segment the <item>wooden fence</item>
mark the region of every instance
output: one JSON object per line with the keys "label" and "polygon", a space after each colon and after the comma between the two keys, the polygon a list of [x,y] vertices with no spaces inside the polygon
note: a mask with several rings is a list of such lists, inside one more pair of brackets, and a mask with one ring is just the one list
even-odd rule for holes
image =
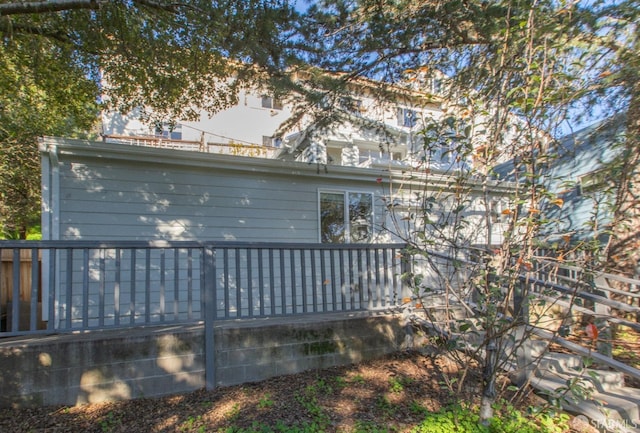
{"label": "wooden fence", "polygon": [[27,329],[31,321],[31,309],[32,299],[36,306],[35,313],[36,329],[44,329],[45,325],[41,320],[42,292],[41,263],[41,254],[39,250],[36,251],[37,260],[34,257],[34,251],[30,249],[11,250],[7,249],[0,249],[0,330],[5,330],[13,320],[14,310],[13,305],[16,304],[19,313],[18,328]]}

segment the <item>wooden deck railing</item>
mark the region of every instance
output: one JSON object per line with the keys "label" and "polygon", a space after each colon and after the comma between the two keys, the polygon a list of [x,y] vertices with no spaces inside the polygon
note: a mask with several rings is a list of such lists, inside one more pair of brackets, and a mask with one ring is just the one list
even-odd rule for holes
{"label": "wooden deck railing", "polygon": [[402,244],[317,244],[135,241],[113,242],[71,241],[1,241],[0,246],[2,265],[0,272],[1,317],[0,337],[18,335],[182,323],[196,323],[208,318],[213,320],[238,319],[316,313],[382,309],[392,307],[404,296],[401,280],[405,265]]}

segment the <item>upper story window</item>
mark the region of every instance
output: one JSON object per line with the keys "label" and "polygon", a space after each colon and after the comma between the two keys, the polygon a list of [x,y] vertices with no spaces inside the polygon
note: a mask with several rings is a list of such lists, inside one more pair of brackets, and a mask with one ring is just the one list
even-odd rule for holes
{"label": "upper story window", "polygon": [[429,91],[434,94],[441,94],[443,90],[443,84],[441,79],[437,78],[430,78],[427,82],[427,86]]}
{"label": "upper story window", "polygon": [[408,108],[398,107],[397,112],[397,116],[398,126],[407,127],[413,127],[416,125],[418,116],[416,111],[412,110]]}
{"label": "upper story window", "polygon": [[282,139],[280,138],[269,136],[262,136],[262,144],[263,146],[272,147],[281,147],[282,141]]}
{"label": "upper story window", "polygon": [[320,221],[320,239],[322,243],[365,243],[371,241],[373,233],[373,194],[358,192],[320,192],[319,199]]}
{"label": "upper story window", "polygon": [[262,108],[265,108],[277,110],[282,110],[283,106],[281,101],[275,98],[269,96],[263,95],[261,98],[261,104]]}
{"label": "upper story window", "polygon": [[610,178],[607,171],[601,168],[600,168],[585,174],[584,174],[579,177],[579,191],[580,195],[591,194],[595,192],[603,192],[615,184]]}
{"label": "upper story window", "polygon": [[174,140],[182,140],[182,124],[171,124],[164,122],[156,122],[154,133],[155,137],[160,138]]}
{"label": "upper story window", "polygon": [[341,97],[339,100],[339,104],[340,108],[346,111],[356,113],[364,112],[362,100],[356,98],[348,97]]}
{"label": "upper story window", "polygon": [[507,199],[501,198],[503,199],[495,199],[491,200],[490,205],[490,217],[492,223],[504,223],[508,222],[509,217],[510,213],[509,210],[511,206]]}

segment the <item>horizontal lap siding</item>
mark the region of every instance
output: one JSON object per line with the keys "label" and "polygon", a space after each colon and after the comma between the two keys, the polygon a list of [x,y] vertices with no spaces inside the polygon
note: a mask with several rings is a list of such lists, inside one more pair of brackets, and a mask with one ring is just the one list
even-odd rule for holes
{"label": "horizontal lap siding", "polygon": [[[378,192],[376,182],[335,180],[321,172],[314,176],[259,172],[212,169],[178,166],[165,167],[161,164],[134,164],[124,161],[77,159],[73,161],[63,161],[60,167],[60,233],[62,239],[97,239],[106,240],[139,239],[268,241],[318,242],[318,189],[353,190],[374,193]],[[381,202],[377,200],[376,219],[382,221]]]}
{"label": "horizontal lap siding", "polygon": [[[175,169],[169,174],[164,171],[144,170],[125,164],[104,167],[94,164],[66,163],[62,171],[61,186],[61,233],[65,239],[169,239],[173,240],[194,239],[253,241],[269,241],[286,239],[290,241],[315,241],[317,237],[317,188],[311,184],[301,185],[286,178],[264,175],[249,177],[243,174],[208,173],[204,171],[191,172]],[[90,180],[77,173],[91,173]]]}
{"label": "horizontal lap siding", "polygon": [[[277,161],[262,162],[255,171],[245,160],[231,158],[226,166],[214,155],[203,155],[203,160],[172,161],[172,156],[181,154],[168,151],[153,153],[153,160],[136,154],[127,159],[104,157],[97,151],[92,156],[61,152],[56,167],[59,184],[53,206],[58,215],[52,218],[60,239],[99,240],[173,240],[312,243],[318,242],[318,190],[369,192],[378,197],[383,192],[375,174],[329,167],[327,172],[304,165],[279,166]],[[320,252],[312,260],[310,251],[284,251],[282,262],[277,250],[271,264],[268,251],[251,250],[250,266],[246,259],[248,250],[229,250],[228,273],[224,274],[223,250],[216,250],[216,313],[218,317],[253,317],[309,312],[350,310],[387,305],[395,295],[389,284],[397,270],[379,270],[380,275],[367,275],[366,264],[348,263],[346,257],[323,257],[327,265],[333,260],[335,271],[322,274]],[[56,315],[61,325],[74,328],[107,326],[129,323],[140,324],[201,318],[201,258],[194,249],[191,288],[187,287],[187,271],[181,266],[175,279],[174,250],[167,248],[163,274],[159,268],[158,250],[152,250],[149,271],[143,271],[146,259],[144,250],[137,250],[135,261],[136,271],[132,276],[130,252],[123,251],[117,271],[114,251],[108,250],[102,266],[95,250],[88,253],[88,264],[80,252],[74,253],[72,277],[62,276],[66,268],[64,250],[58,257],[60,273],[57,278]],[[374,213],[377,229],[384,219],[382,199],[376,198]],[[348,279],[341,273],[350,268],[361,276]],[[179,260],[183,263],[185,252],[181,249]]]}

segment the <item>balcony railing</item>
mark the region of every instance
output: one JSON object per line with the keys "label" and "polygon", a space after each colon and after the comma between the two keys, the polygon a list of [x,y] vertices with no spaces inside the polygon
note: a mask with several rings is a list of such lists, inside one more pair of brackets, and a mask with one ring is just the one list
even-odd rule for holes
{"label": "balcony railing", "polygon": [[0,248],[2,263],[0,270],[0,337],[26,334],[71,332],[84,330],[199,322],[209,317],[215,320],[252,318],[302,314],[385,309],[396,305],[404,297],[401,276],[405,270],[402,244],[317,244],[133,241],[114,242],[72,241],[1,241]]}

